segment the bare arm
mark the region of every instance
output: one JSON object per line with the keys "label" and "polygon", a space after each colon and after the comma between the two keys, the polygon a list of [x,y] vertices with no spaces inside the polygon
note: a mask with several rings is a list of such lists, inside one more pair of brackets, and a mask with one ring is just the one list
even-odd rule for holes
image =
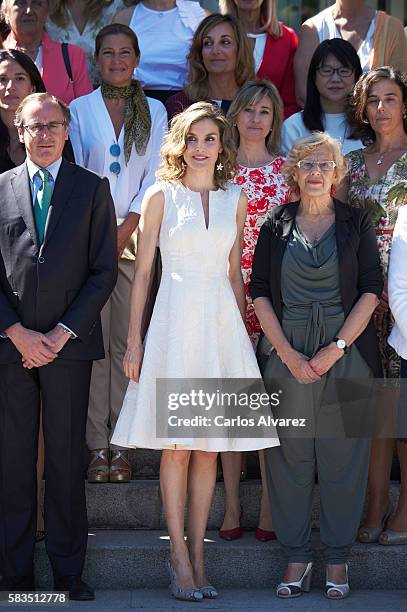
{"label": "bare arm", "polygon": [[242,191],[238,202],[236,219],[237,225],[237,232],[235,241],[229,255],[228,270],[228,275],[238,306],[243,320],[245,320],[246,303],[244,293],[244,286],[241,269],[241,265],[243,245],[243,233],[247,210],[247,198],[243,191]]}
{"label": "bare arm", "polygon": [[294,73],[296,88],[296,96],[298,105],[303,108],[305,103],[307,78],[311,58],[319,43],[318,34],[312,23],[312,20],[308,20],[301,26],[298,37],[298,47],[294,59]]}
{"label": "bare arm", "polygon": [[147,297],[150,276],[163,215],[164,205],[164,195],[158,186],[153,186],[148,191],[143,202],[138,234],[138,247],[135,268],[135,273],[131,295],[130,321],[127,342],[127,349],[123,363],[126,376],[138,383],[143,355],[141,329],[144,309]]}

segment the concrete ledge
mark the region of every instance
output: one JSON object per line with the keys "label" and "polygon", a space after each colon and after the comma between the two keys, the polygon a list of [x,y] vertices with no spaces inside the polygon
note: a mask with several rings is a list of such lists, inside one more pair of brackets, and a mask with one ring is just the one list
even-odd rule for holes
{"label": "concrete ledge", "polygon": [[[150,529],[165,529],[165,525],[158,481],[150,480],[135,480],[130,483],[120,484],[86,484],[89,523],[92,528]],[[257,525],[260,507],[261,484],[256,480],[246,480],[241,483],[240,489],[243,512],[242,517],[242,527],[248,529],[255,529]],[[221,482],[216,485],[208,526],[209,530],[218,529],[222,523],[224,511],[224,486]],[[312,521],[313,528],[319,528],[319,489],[317,484],[315,488]],[[391,483],[391,498],[394,509],[397,502],[399,491],[399,484]]]}
{"label": "concrete ledge", "polygon": [[[97,589],[165,588],[169,582],[166,567],[169,551],[169,540],[166,531],[95,531],[90,532],[87,559],[84,576]],[[239,541],[225,542],[219,539],[217,533],[208,531],[206,543],[206,555],[209,578],[218,588],[273,588],[281,579],[286,564],[282,548],[278,542],[261,543],[256,540],[253,534],[247,533]],[[350,565],[351,586],[355,589],[391,590],[407,589],[407,546],[384,547],[379,545],[369,545],[355,544],[352,550]],[[36,561],[38,587],[47,588],[51,587],[51,574],[43,543],[37,546]],[[314,586],[321,588],[325,577],[318,534],[314,533],[315,560]]]}

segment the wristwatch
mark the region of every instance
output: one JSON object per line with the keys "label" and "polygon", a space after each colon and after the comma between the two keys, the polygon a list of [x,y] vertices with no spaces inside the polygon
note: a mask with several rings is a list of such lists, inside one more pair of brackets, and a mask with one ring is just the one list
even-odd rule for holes
{"label": "wristwatch", "polygon": [[341,338],[337,337],[336,336],[333,340],[336,344],[336,345],[339,349],[343,350],[346,355],[348,348],[348,347],[345,340]]}

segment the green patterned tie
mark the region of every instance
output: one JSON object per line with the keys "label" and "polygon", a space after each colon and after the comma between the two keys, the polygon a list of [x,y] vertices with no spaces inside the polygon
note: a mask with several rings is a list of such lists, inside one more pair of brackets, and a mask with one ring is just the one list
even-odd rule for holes
{"label": "green patterned tie", "polygon": [[45,226],[52,195],[51,176],[50,172],[45,169],[39,169],[36,174],[41,178],[41,185],[38,189],[34,204],[34,216],[39,240],[41,244],[44,239]]}

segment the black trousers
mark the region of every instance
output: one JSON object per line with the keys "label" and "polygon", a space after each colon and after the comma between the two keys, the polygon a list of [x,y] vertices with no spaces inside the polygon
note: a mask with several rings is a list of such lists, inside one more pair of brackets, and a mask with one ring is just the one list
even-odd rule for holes
{"label": "black trousers", "polygon": [[87,543],[87,523],[83,455],[92,361],[72,361],[57,358],[54,362],[40,368],[28,370],[19,363],[0,365],[0,573],[4,576],[32,576],[33,569],[36,523],[37,489],[36,469],[40,410],[42,408],[45,445],[45,493],[44,512],[46,537],[45,544],[54,574],[58,576],[81,575],[84,563]]}

